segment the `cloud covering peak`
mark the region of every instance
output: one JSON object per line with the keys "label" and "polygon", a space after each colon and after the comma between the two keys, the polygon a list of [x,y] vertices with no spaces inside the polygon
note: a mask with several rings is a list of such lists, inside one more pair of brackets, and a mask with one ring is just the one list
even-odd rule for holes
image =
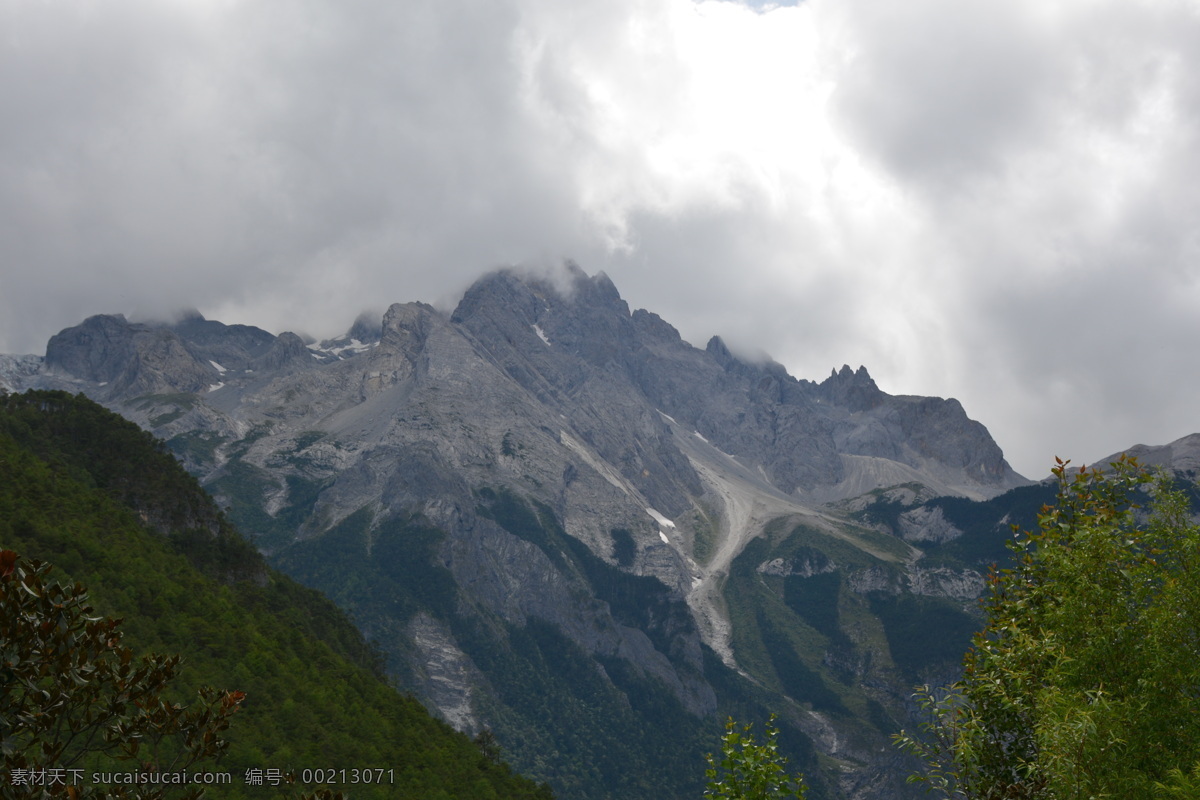
{"label": "cloud covering peak", "polygon": [[0,130],[0,352],[40,352],[51,333],[98,312],[153,318],[190,306],[212,319],[335,336],[364,308],[417,299],[450,307],[474,277],[498,265],[577,262],[590,273],[606,271],[631,304],[654,310],[695,343],[717,334],[740,348],[765,350],[800,377],[818,377],[840,363],[867,364],[884,391],[954,396],[990,428],[1019,472],[1043,475],[1055,454],[1085,460],[1140,441],[1165,442],[1200,428],[1192,400],[1200,386],[1191,346],[1200,331],[1199,308],[1200,18],[1193,2],[1062,0],[972,4],[943,0],[810,0],[786,7],[705,0],[546,0],[359,2],[68,0],[56,4],[0,3],[0,101],[10,122]]}

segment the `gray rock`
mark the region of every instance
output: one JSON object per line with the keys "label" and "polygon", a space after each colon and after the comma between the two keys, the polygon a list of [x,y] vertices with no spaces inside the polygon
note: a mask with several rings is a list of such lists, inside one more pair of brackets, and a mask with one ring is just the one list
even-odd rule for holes
{"label": "gray rock", "polygon": [[1152,467],[1164,467],[1194,478],[1200,475],[1200,433],[1194,433],[1176,440],[1166,445],[1154,446],[1139,444],[1126,450],[1096,461],[1092,466],[1098,466],[1105,468],[1123,454],[1135,457],[1144,465]]}
{"label": "gray rock", "polygon": [[300,369],[311,369],[315,367],[312,354],[298,335],[290,332],[284,332],[274,339],[264,352],[249,362],[249,369],[271,372],[284,372]]}
{"label": "gray rock", "polygon": [[917,595],[949,598],[959,600],[974,600],[982,595],[986,587],[986,581],[983,575],[973,570],[954,570],[942,567],[928,569],[914,567],[907,576],[908,591]]}
{"label": "gray rock", "polygon": [[218,321],[205,319],[199,312],[191,311],[169,327],[184,343],[189,352],[201,362],[215,362],[227,370],[240,371],[251,367],[253,361],[264,356],[274,344],[276,337],[268,332],[256,327],[243,325],[226,325]]}
{"label": "gray rock", "polygon": [[43,358],[36,355],[6,355],[0,354],[0,390],[13,392],[20,391],[20,387],[26,386],[43,367]]}
{"label": "gray rock", "polygon": [[939,544],[954,540],[962,535],[962,531],[945,519],[941,508],[922,506],[905,512],[898,517],[899,534],[908,542],[931,542]]}
{"label": "gray rock", "polygon": [[445,623],[421,611],[415,615],[409,623],[407,631],[416,652],[410,665],[416,675],[421,695],[427,699],[445,721],[458,730],[473,735],[481,729],[473,704],[476,688],[484,682],[485,676],[459,647]]}

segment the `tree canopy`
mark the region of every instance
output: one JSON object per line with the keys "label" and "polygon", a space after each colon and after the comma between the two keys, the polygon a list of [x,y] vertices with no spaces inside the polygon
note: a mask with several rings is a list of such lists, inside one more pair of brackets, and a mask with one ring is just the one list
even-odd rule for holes
{"label": "tree canopy", "polygon": [[[191,708],[165,700],[162,693],[177,674],[178,656],[146,656],[139,659],[121,643],[120,621],[95,615],[82,584],[66,585],[48,579],[50,565],[35,561],[23,565],[14,551],[0,549],[0,758],[8,784],[27,788],[27,797],[54,796],[61,777],[62,792],[73,798],[98,796],[96,787],[69,779],[78,767],[94,766],[96,755],[131,762],[129,769],[136,772],[176,772],[219,757],[229,745],[221,736],[245,695],[203,687]],[[105,794],[112,797],[162,798],[168,796],[166,787],[139,787],[129,795],[125,787],[111,787]],[[181,797],[202,798],[203,787],[185,789]]]}
{"label": "tree canopy", "polygon": [[986,627],[975,636],[961,680],[944,690],[923,690],[923,702],[932,715],[925,738],[901,733],[899,743],[926,760],[929,770],[917,777],[948,798],[1144,798],[1164,796],[1200,797],[1190,774],[1200,766],[1200,529],[1190,520],[1188,496],[1164,475],[1154,476],[1131,458],[1123,457],[1106,469],[1069,470],[1066,462],[1057,462],[1057,504],[1043,508],[1035,532],[1018,532],[1013,545],[1017,565],[991,574]]}
{"label": "tree canopy", "polygon": [[711,754],[706,756],[707,767],[706,772],[707,783],[704,797],[716,800],[804,800],[808,789],[801,775],[789,776],[786,771],[787,759],[780,754],[776,740],[779,732],[772,716],[766,727],[766,736],[763,743],[756,742],[751,732],[751,725],[738,726],[731,717],[727,720],[719,760]]}

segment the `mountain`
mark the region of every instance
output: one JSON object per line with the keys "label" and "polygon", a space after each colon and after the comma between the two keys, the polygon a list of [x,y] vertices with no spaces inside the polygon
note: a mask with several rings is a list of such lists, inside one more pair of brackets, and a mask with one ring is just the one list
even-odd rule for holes
{"label": "mountain", "polygon": [[1200,432],[1180,438],[1166,445],[1152,446],[1138,444],[1123,451],[1111,455],[1096,462],[1103,465],[1113,462],[1122,454],[1135,457],[1144,465],[1163,468],[1194,480],[1200,472]]}
{"label": "mountain", "polygon": [[[375,323],[361,317],[343,338],[306,346],[298,336],[211,321],[193,313],[174,323],[132,323],[119,316],[95,316],[51,338],[43,362],[7,357],[0,375],[12,388],[41,387],[83,392],[162,437],[278,568],[332,597],[387,654],[392,677],[461,731],[491,729],[517,767],[569,798],[698,797],[702,788],[702,752],[714,750],[725,713],[749,722],[779,712],[784,745],[815,782],[814,797],[907,797],[906,764],[888,745],[888,733],[910,720],[912,682],[953,672],[975,624],[984,565],[943,545],[956,540],[945,512],[917,506],[941,495],[982,502],[1024,485],[989,435],[955,400],[887,395],[863,368],[836,370],[821,383],[793,378],[778,363],[739,358],[716,336],[701,351],[651,311],[631,310],[608,278],[570,267],[561,281],[500,271],[476,281],[449,316],[421,303],[395,304]],[[986,550],[996,537],[991,528],[964,537]]]}
{"label": "mountain", "polygon": [[[550,798],[550,791],[516,775],[490,752],[428,715],[417,702],[394,691],[383,677],[380,659],[345,615],[325,598],[269,568],[255,548],[234,530],[212,501],[154,437],[85,398],[53,391],[0,397],[0,547],[54,564],[51,579],[85,584],[97,613],[122,619],[123,642],[139,651],[182,655],[173,702],[191,702],[202,684],[245,693],[245,700],[226,735],[231,747],[219,765],[205,767],[230,774],[233,780],[205,795],[222,798],[281,797],[280,788],[251,786],[243,779],[249,770],[302,770],[320,767],[381,770],[379,783],[338,786],[357,798]],[[130,763],[93,765],[105,771],[129,772]],[[6,729],[5,747],[21,741],[21,733]]]}

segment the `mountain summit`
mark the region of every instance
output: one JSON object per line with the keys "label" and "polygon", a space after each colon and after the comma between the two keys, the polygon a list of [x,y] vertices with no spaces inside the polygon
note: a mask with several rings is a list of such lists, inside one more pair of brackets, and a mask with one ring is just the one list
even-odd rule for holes
{"label": "mountain summit", "polygon": [[[656,786],[680,786],[680,796],[699,794],[701,773],[690,760],[714,742],[705,731],[718,712],[776,709],[830,796],[867,796],[867,787],[902,786],[895,765],[878,757],[889,713],[902,718],[910,675],[897,673],[874,616],[900,596],[971,598],[935,587],[982,585],[976,577],[916,575],[921,533],[892,538],[849,514],[845,500],[904,484],[909,492],[988,499],[1022,483],[990,436],[955,400],[887,395],[862,368],[842,367],[820,384],[792,377],[779,363],[740,360],[716,336],[701,351],[649,310],[631,310],[608,278],[571,267],[562,281],[499,270],[476,281],[449,317],[424,303],[393,304],[376,323],[360,317],[342,338],[305,346],[300,337],[188,316],[173,324],[134,324],[118,316],[93,317],[53,337],[40,368],[14,361],[5,374],[13,388],[60,388],[84,392],[163,437],[279,568],[333,596],[390,655],[393,677],[462,731],[494,730],[514,762],[553,784],[561,797],[662,797]],[[730,595],[740,580],[780,592],[755,611],[746,594]],[[804,598],[833,608],[809,618]],[[840,768],[820,773],[818,750]]]}

